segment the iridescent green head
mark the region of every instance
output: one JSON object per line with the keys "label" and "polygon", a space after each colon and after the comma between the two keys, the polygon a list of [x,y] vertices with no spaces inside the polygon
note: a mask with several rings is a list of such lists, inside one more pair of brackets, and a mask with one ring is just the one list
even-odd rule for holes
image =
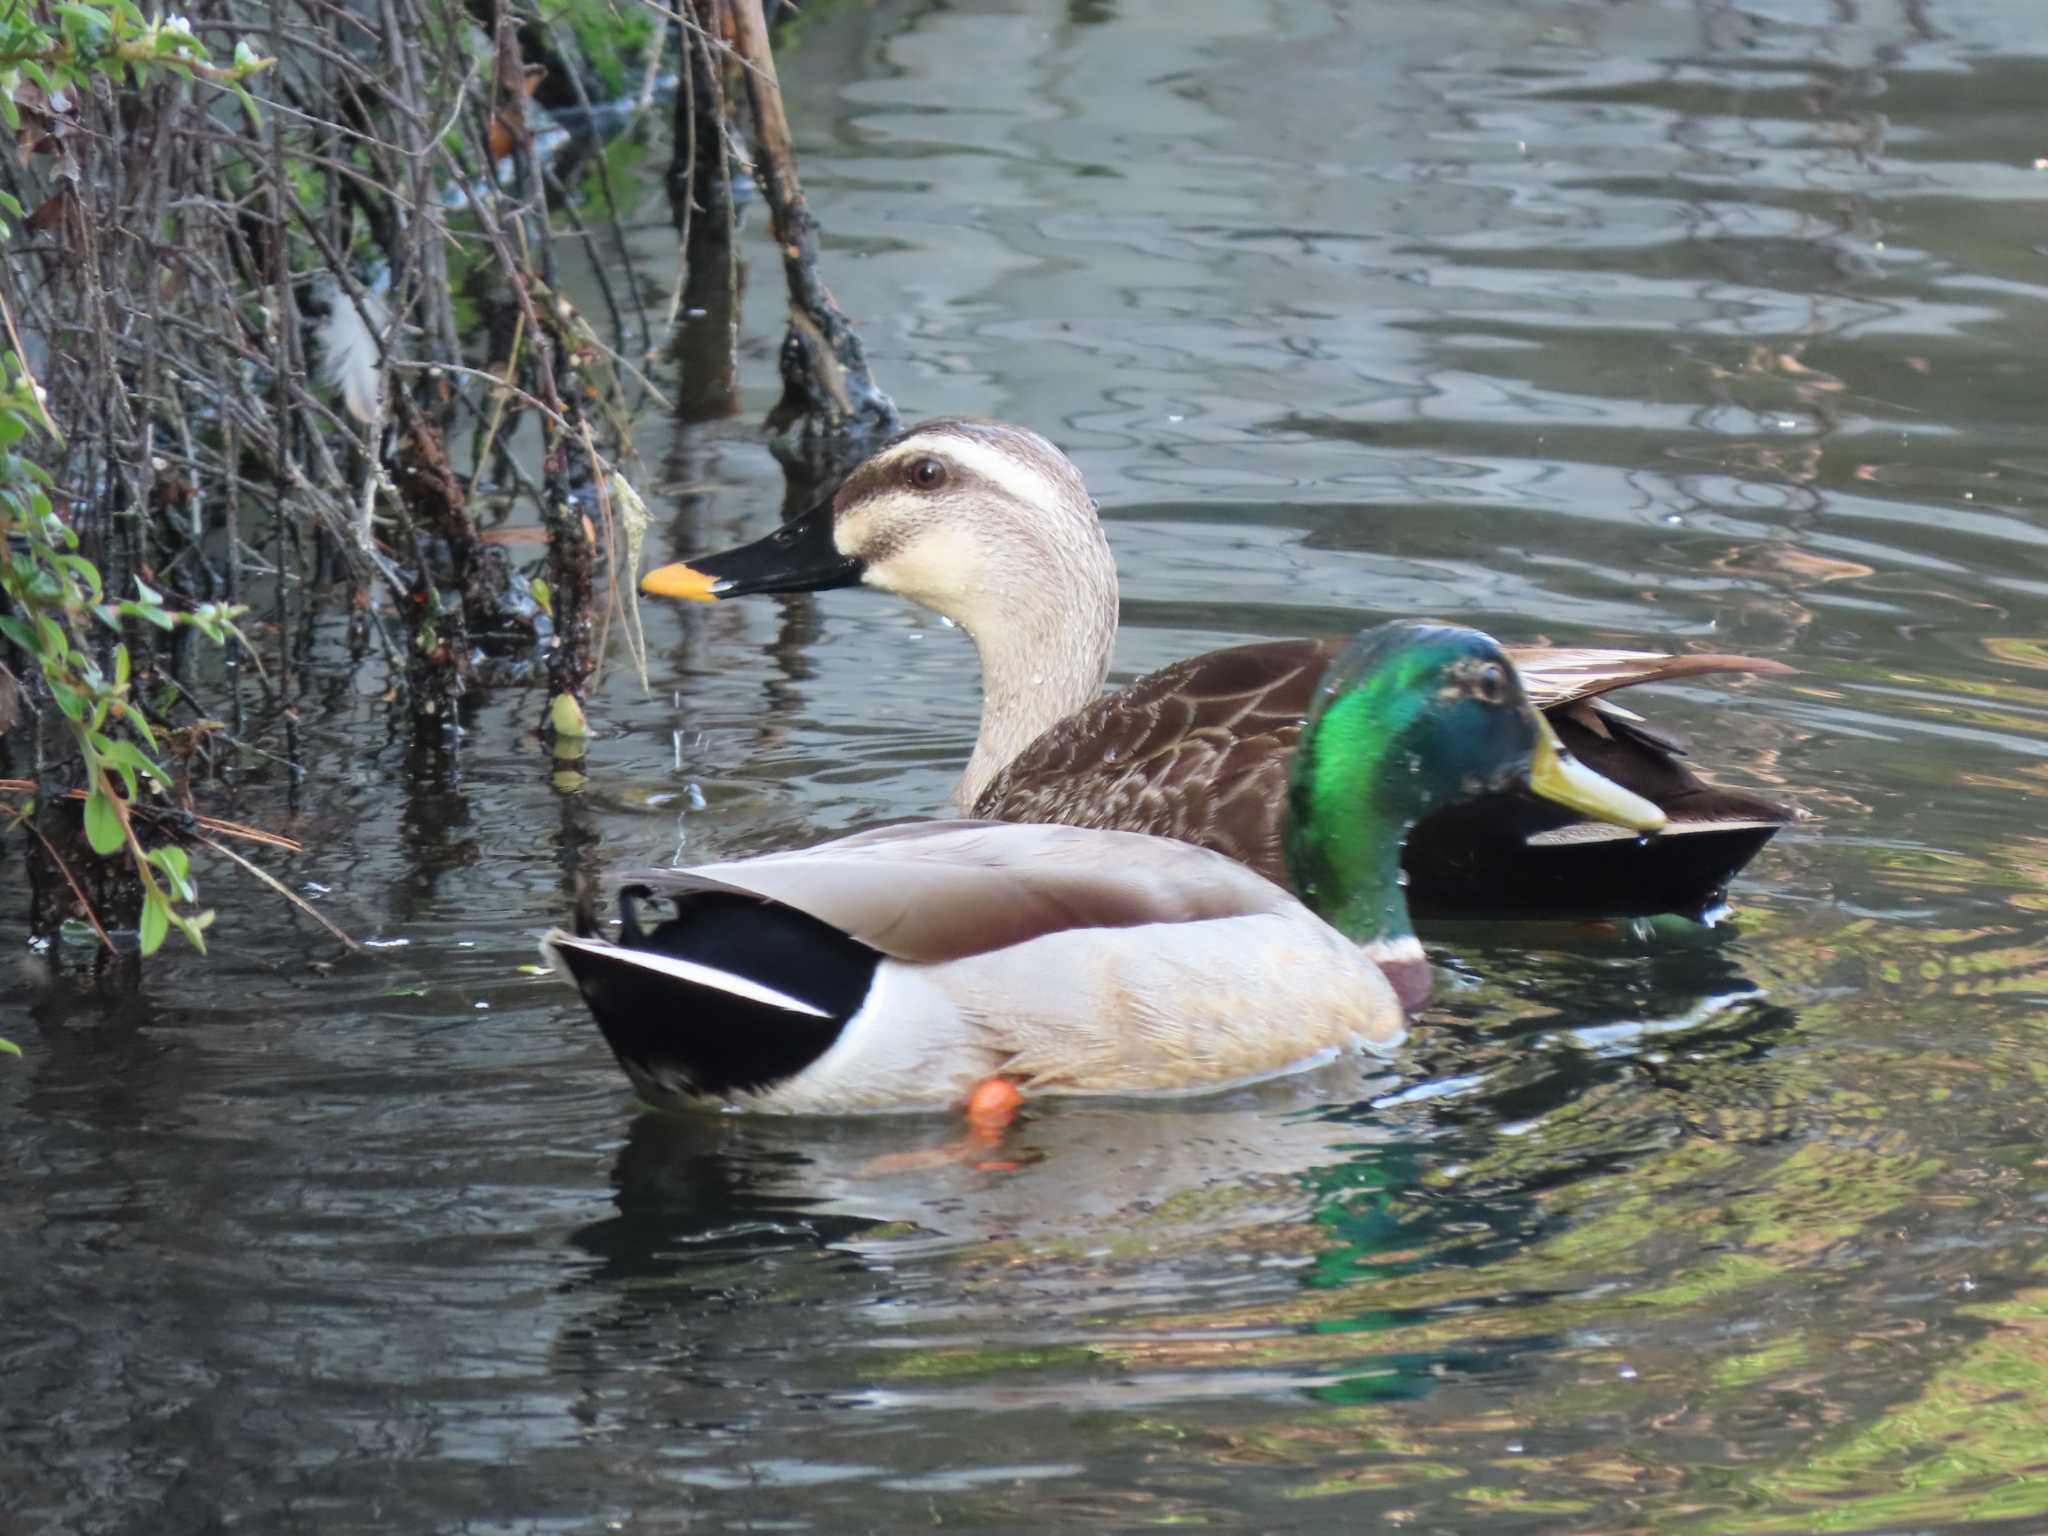
{"label": "iridescent green head", "polygon": [[1665,817],[1656,806],[1581,766],[1568,755],[1528,698],[1515,668],[1496,641],[1476,630],[1398,621],[1362,631],[1327,669],[1303,728],[1290,779],[1287,853],[1296,888],[1308,904],[1355,940],[1398,937],[1410,932],[1398,866],[1400,846],[1415,823],[1439,809],[1511,787],[1524,787],[1594,818],[1649,833],[1662,827]]}

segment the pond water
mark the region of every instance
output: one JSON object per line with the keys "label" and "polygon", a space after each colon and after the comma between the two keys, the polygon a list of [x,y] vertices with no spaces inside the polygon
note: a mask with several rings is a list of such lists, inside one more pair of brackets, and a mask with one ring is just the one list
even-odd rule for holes
{"label": "pond water", "polygon": [[[1119,677],[1219,644],[1419,613],[1479,623],[1507,639],[1742,650],[1792,661],[1798,676],[1662,689],[1654,703],[1728,782],[1788,796],[1814,814],[1758,858],[1724,923],[1434,931],[1448,980],[1413,1044],[1373,1083],[1312,1081],[1194,1103],[1036,1107],[1005,1144],[1011,1171],[906,1159],[952,1134],[938,1122],[643,1118],[574,995],[525,966],[581,866],[758,851],[939,807],[974,735],[977,681],[965,639],[878,593],[649,609],[652,689],[610,668],[585,781],[560,789],[529,733],[539,700],[515,689],[478,701],[455,758],[413,751],[386,727],[381,676],[315,668],[301,730],[328,765],[294,811],[260,782],[234,808],[308,843],[280,872],[372,948],[349,957],[230,868],[204,870],[216,955],[159,966],[139,1001],[103,1006],[60,990],[0,1010],[26,1057],[0,1069],[0,1532],[529,1532],[1208,1526],[1487,1532],[2039,1530],[2048,1517],[2048,577],[2048,168],[2048,22],[2037,0],[1384,0],[1352,5],[1192,0],[813,0],[782,62],[831,282],[906,417],[966,411],[1030,423],[1071,449],[1101,500],[1126,585]],[[660,556],[717,548],[773,526],[782,483],[752,427],[771,402],[780,296],[756,210],[743,421],[689,432],[642,422]],[[673,272],[653,140],[614,149],[650,294]]]}

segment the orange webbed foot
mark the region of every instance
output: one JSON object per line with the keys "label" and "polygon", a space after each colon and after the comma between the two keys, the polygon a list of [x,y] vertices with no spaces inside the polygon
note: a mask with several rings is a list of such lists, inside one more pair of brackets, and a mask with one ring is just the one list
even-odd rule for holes
{"label": "orange webbed foot", "polygon": [[938,1146],[918,1151],[892,1154],[871,1160],[860,1172],[867,1175],[888,1174],[967,1163],[978,1171],[1007,1172],[1022,1166],[1022,1162],[985,1156],[997,1148],[1025,1102],[1023,1094],[1011,1080],[993,1076],[976,1084],[963,1103],[965,1126],[963,1133]]}

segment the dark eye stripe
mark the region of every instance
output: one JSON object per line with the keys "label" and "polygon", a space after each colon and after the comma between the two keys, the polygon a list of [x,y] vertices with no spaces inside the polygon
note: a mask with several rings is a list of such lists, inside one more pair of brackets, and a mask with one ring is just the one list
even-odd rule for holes
{"label": "dark eye stripe", "polygon": [[[841,484],[834,497],[836,515],[844,517],[850,509],[872,496],[904,489],[928,495],[942,490],[952,495],[999,497],[1008,495],[1005,488],[989,483],[972,468],[937,455],[921,454],[911,458],[893,456],[872,458],[855,469]],[[919,485],[912,472],[924,462],[936,463],[942,471],[939,481],[930,485]]]}

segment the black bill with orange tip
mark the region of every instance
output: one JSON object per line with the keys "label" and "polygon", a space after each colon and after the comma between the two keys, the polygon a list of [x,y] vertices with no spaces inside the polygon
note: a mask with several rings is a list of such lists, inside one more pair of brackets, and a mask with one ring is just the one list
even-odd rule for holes
{"label": "black bill with orange tip", "polygon": [[816,505],[759,540],[685,563],[670,564],[651,571],[641,578],[641,591],[651,595],[706,601],[763,593],[797,593],[858,585],[864,569],[860,561],[839,552],[833,540],[834,507],[829,500]]}

